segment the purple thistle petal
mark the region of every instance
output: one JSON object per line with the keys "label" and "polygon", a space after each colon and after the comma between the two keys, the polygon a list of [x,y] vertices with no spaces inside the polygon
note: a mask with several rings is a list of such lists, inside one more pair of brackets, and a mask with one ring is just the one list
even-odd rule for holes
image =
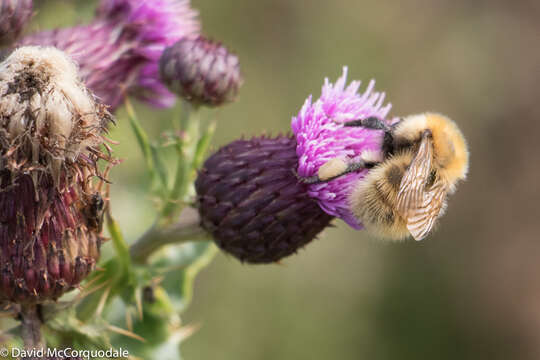
{"label": "purple thistle petal", "polygon": [[[361,84],[358,80],[352,82],[346,87],[347,73],[347,67],[344,67],[342,76],[333,85],[326,78],[322,90],[321,97],[313,103],[311,95],[306,101],[296,117],[293,117],[291,125],[298,144],[296,150],[298,157],[298,175],[305,177],[315,175],[321,165],[334,158],[340,157],[347,158],[352,161],[363,153],[367,151],[382,155],[381,150],[384,135],[383,131],[356,127],[344,127],[339,123],[371,117],[376,117],[385,120],[391,108],[391,104],[383,105],[385,94],[373,91],[375,82],[371,80],[366,90],[362,93],[358,93]],[[326,183],[315,184],[309,185],[308,192],[311,197],[317,200],[321,208],[329,214],[341,218],[354,229],[362,229],[362,225],[354,216],[349,207],[348,198],[353,186],[367,174],[368,170],[362,170],[338,178]]]}

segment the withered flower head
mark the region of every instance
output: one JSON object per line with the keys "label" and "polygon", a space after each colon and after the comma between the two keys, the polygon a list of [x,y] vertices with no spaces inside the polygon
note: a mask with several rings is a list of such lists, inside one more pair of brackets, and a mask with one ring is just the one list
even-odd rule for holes
{"label": "withered flower head", "polygon": [[54,48],[23,47],[16,50],[0,64],[0,298],[20,302],[37,302],[56,298],[79,283],[91,270],[99,257],[100,237],[100,217],[104,204],[98,187],[93,181],[94,176],[100,176],[97,163],[100,158],[111,160],[101,149],[104,141],[102,135],[112,118],[105,106],[99,103],[79,80],[76,66],[66,54]]}
{"label": "withered flower head", "polygon": [[299,183],[292,170],[297,166],[296,143],[294,138],[287,136],[281,136],[274,138],[262,137],[235,141],[221,148],[205,162],[195,183],[198,199],[198,206],[203,228],[212,234],[218,246],[242,261],[253,263],[268,263],[277,261],[294,253],[314,239],[330,223],[332,217],[324,212],[308,194],[306,185]]}

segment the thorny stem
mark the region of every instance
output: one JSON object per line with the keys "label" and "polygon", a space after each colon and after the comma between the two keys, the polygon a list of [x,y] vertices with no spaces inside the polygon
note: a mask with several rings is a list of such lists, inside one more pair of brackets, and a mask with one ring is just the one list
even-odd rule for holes
{"label": "thorny stem", "polygon": [[38,305],[34,304],[26,304],[21,306],[21,312],[20,310],[22,333],[22,338],[24,342],[24,345],[27,350],[36,349],[41,349],[45,347],[41,333],[41,329],[42,321],[39,312]]}
{"label": "thorny stem", "polygon": [[199,127],[200,123],[198,107],[193,105],[186,101],[182,102],[182,113],[180,121],[180,128],[183,134],[177,146],[178,155],[177,168],[172,188],[166,203],[160,214],[160,225],[168,225],[175,216],[182,208],[181,202],[188,190],[190,182],[195,173],[193,161],[194,154],[199,136]]}
{"label": "thorny stem", "polygon": [[179,222],[163,228],[155,225],[151,228],[131,246],[130,250],[131,258],[134,263],[145,264],[152,253],[164,246],[170,244],[177,244],[189,241],[206,240],[208,235],[200,226],[200,220],[197,210],[187,207],[182,211]]}

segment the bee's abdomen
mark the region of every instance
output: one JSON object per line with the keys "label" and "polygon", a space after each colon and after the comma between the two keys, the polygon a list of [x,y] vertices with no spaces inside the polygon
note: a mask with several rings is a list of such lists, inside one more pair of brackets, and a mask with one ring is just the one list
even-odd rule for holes
{"label": "bee's abdomen", "polygon": [[394,191],[398,191],[400,184],[405,172],[405,167],[397,165],[398,164],[390,164],[385,171],[384,174],[386,181]]}
{"label": "bee's abdomen", "polygon": [[396,211],[397,197],[402,179],[406,171],[409,158],[408,154],[402,154],[390,158],[386,160],[380,165],[372,170],[351,194],[351,204],[353,212],[364,225],[367,230],[382,237],[397,239],[406,237],[408,233],[406,226],[406,222]]}

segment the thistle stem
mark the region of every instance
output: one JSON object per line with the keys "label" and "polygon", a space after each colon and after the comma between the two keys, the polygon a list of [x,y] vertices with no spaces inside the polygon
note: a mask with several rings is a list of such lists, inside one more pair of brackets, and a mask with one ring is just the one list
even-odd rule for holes
{"label": "thistle stem", "polygon": [[187,101],[183,101],[182,112],[180,122],[180,126],[182,133],[182,137],[177,145],[178,156],[177,167],[173,185],[168,198],[160,215],[160,225],[168,225],[178,212],[183,209],[182,199],[188,191],[190,182],[196,173],[193,167],[193,160],[196,148],[199,138],[199,129],[200,123],[198,107],[194,106]]}
{"label": "thistle stem", "polygon": [[37,349],[41,349],[45,347],[42,336],[41,332],[41,328],[42,322],[39,312],[38,305],[34,304],[26,304],[21,306],[20,314],[21,318],[21,329],[22,327],[21,335],[24,342],[24,345],[27,350]]}
{"label": "thistle stem", "polygon": [[206,240],[208,235],[200,226],[200,220],[197,210],[186,206],[183,210],[180,216],[180,220],[175,224],[164,227],[156,225],[152,227],[140,238],[131,246],[130,251],[131,258],[134,263],[142,264],[146,263],[151,254],[166,245],[171,244],[178,244],[189,241],[197,241]]}

